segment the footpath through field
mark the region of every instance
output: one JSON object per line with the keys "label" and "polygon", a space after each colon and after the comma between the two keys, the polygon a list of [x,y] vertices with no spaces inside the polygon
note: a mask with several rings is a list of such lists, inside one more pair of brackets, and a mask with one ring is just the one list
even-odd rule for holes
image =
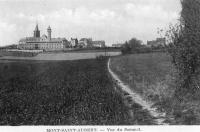
{"label": "footpath through field", "polygon": [[[165,120],[165,115],[167,114],[159,112],[155,109],[157,108],[152,108],[153,105],[154,104],[145,100],[138,94],[131,89],[129,85],[127,85],[123,82],[120,79],[117,74],[116,74],[112,71],[110,67],[110,63],[111,59],[109,59],[108,64],[108,70],[112,77],[116,82],[118,86],[119,87],[120,87],[122,91],[126,92],[128,94],[124,94],[125,98],[125,99],[129,99],[128,103],[130,103],[126,105],[130,105],[130,106],[134,104],[135,103],[136,103],[142,106],[143,109],[148,110],[149,114],[156,119],[154,119],[154,120],[156,124],[161,125],[170,125],[164,122]],[[134,109],[134,108],[135,107],[131,108]],[[131,102],[130,100],[131,98]]]}

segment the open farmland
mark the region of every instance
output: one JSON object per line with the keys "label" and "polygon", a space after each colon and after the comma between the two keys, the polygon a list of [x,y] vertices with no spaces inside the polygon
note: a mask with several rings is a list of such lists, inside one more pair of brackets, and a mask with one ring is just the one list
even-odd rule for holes
{"label": "open farmland", "polygon": [[55,125],[96,124],[126,124],[128,119],[126,111],[127,111],[123,104],[121,97],[112,89],[113,85],[108,76],[106,70],[106,60],[102,61],[92,60],[84,60],[80,61],[50,61],[52,62],[36,61],[2,62],[0,66],[0,113],[1,111],[0,120],[0,125]]}
{"label": "open farmland", "polygon": [[113,125],[122,124],[126,125],[131,124],[152,124],[151,118],[148,113],[140,108],[135,109],[136,114],[134,119],[130,119],[129,110],[125,105],[120,93],[114,89],[113,83],[107,71],[107,59],[103,60],[98,60],[92,59],[94,60],[61,61],[20,61],[10,61],[2,60],[0,64],[0,113],[1,111],[0,120],[0,124],[3,125],[85,125]]}

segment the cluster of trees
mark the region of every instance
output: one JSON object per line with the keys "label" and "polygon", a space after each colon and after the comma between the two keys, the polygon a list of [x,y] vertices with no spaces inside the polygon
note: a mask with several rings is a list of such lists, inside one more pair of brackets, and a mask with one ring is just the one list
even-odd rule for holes
{"label": "cluster of trees", "polygon": [[128,54],[143,53],[156,52],[161,51],[165,51],[165,47],[161,46],[155,47],[149,47],[146,45],[142,44],[142,41],[135,38],[133,38],[130,40],[125,42],[121,49],[122,54]]}
{"label": "cluster of trees", "polygon": [[169,52],[172,58],[172,61],[179,73],[178,81],[176,91],[175,93],[176,97],[180,98],[185,97],[191,97],[192,94],[194,98],[196,96],[194,96],[200,88],[199,78],[200,70],[200,0],[183,0],[181,1],[182,7],[182,9],[180,21],[177,25],[173,26],[171,26],[169,31],[167,32],[167,36],[170,43],[169,46]]}
{"label": "cluster of trees", "polygon": [[122,53],[125,54],[133,53],[137,53],[138,51],[142,46],[142,42],[139,40],[135,38],[132,38],[132,39],[127,42],[127,40],[125,43],[122,48]]}

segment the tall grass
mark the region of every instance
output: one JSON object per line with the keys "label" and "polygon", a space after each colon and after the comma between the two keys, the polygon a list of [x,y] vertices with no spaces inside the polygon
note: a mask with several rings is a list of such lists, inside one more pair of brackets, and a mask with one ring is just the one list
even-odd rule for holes
{"label": "tall grass", "polygon": [[122,80],[129,83],[135,90],[149,99],[151,98],[154,99],[159,100],[160,98],[172,96],[173,94],[173,83],[173,77],[175,76],[174,71],[174,69],[169,60],[169,56],[168,56],[164,53],[150,53],[148,54],[140,54],[123,56],[114,58],[111,63],[113,70],[119,74],[120,74]]}
{"label": "tall grass", "polygon": [[171,63],[170,56],[165,53],[151,53],[147,54],[139,54],[122,56],[113,58],[111,62],[111,68],[120,76],[122,80],[130,85],[134,90],[140,94],[145,98],[154,102],[156,107],[160,110],[167,112],[167,115],[169,118],[174,117],[171,121],[172,124],[200,124],[200,102],[198,99],[192,100],[182,100],[181,102],[174,96],[177,84],[176,77],[177,79],[178,74],[175,68]]}

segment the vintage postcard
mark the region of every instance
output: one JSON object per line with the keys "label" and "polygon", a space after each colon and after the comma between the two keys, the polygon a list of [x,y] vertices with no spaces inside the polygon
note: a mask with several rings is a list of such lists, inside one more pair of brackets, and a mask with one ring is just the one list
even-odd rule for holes
{"label": "vintage postcard", "polygon": [[179,132],[186,131],[198,131],[200,122],[200,0],[0,0],[0,132],[7,132],[37,131],[46,132],[125,132],[154,131],[152,132],[169,131]]}

